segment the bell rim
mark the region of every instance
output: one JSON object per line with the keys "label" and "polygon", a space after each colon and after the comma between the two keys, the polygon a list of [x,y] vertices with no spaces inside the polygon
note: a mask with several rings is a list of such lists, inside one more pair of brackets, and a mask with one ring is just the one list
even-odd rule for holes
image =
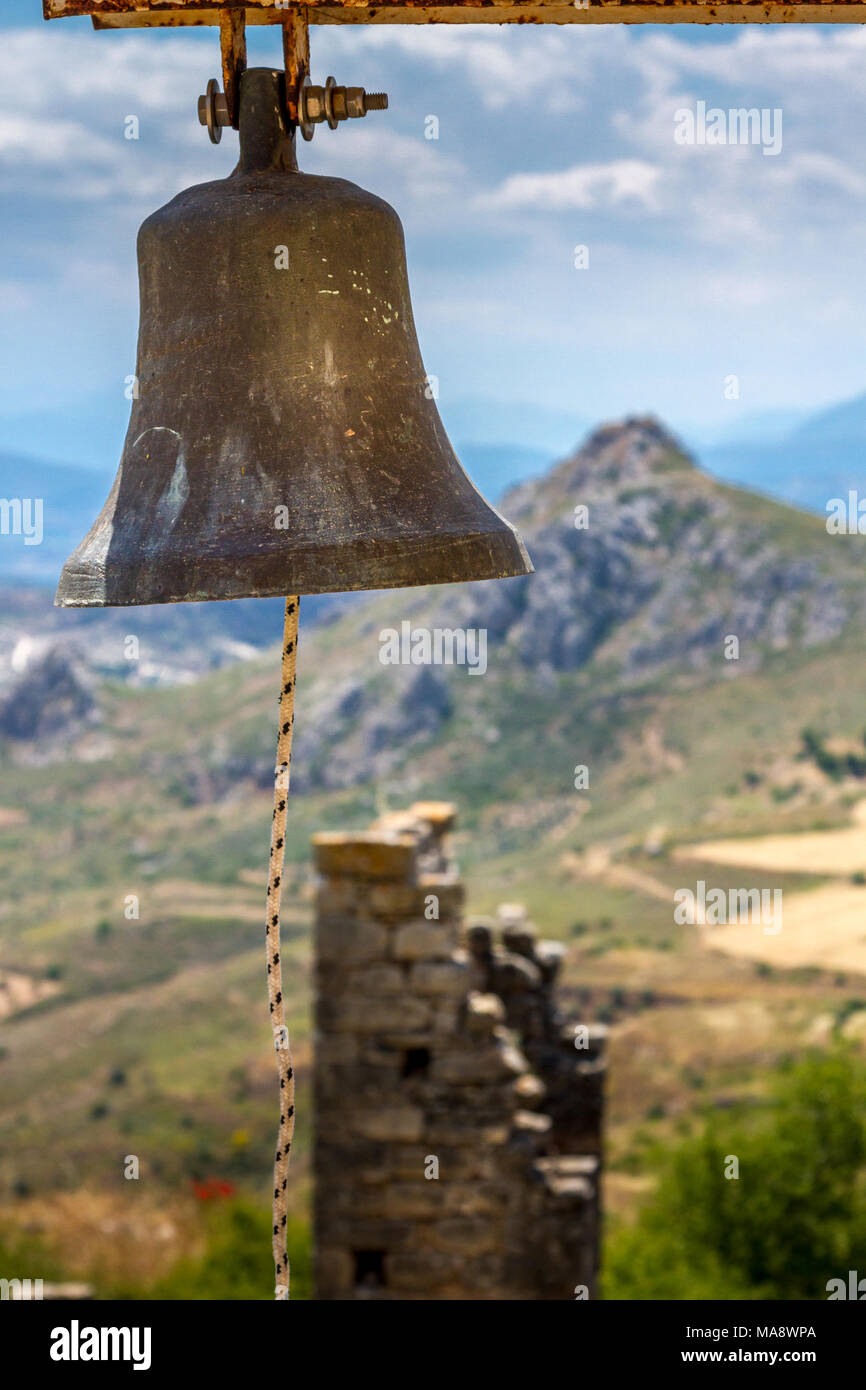
{"label": "bell rim", "polygon": [[292,551],[290,562],[281,567],[279,557],[272,554],[238,557],[234,575],[228,573],[225,554],[176,559],[173,563],[158,555],[138,563],[117,565],[107,576],[105,566],[96,561],[77,561],[74,555],[63,566],[53,605],[63,608],[133,607],[184,602],[226,601],[231,599],[383,590],[523,577],[535,572],[522,538],[510,524],[503,521],[502,529],[470,536],[440,536],[431,556],[431,537],[418,537],[415,546],[404,540],[383,544],[368,537],[360,544]]}

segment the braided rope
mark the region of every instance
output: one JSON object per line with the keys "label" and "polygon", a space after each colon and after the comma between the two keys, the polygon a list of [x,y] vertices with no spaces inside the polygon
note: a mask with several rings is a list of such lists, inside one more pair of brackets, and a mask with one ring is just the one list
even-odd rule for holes
{"label": "braided rope", "polygon": [[291,755],[298,626],[299,596],[290,596],[286,600],[281,681],[279,701],[279,729],[275,775],[275,794],[271,842],[266,931],[269,1008],[278,1068],[280,1092],[280,1120],[274,1168],[273,1221],[273,1253],[275,1268],[275,1300],[289,1300],[290,1273],[286,1239],[287,1213],[287,1177],[294,1127],[294,1078],[288,1030],[285,1024],[280,953],[280,907]]}

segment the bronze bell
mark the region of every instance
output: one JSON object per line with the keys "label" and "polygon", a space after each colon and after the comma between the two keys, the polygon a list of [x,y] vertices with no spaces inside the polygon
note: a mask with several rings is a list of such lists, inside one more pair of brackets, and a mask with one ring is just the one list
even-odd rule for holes
{"label": "bronze bell", "polygon": [[284,74],[249,68],[240,82],[240,163],[229,178],[189,188],[143,222],[138,243],[141,306],[136,397],[117,475],[110,496],[91,530],[64,566],[55,602],[63,606],[105,606],[372,589],[522,575],[533,569],[516,531],[483,498],[460,467],[427,386],[413,321],[400,220],[388,203],[348,181],[299,173],[285,115]]}

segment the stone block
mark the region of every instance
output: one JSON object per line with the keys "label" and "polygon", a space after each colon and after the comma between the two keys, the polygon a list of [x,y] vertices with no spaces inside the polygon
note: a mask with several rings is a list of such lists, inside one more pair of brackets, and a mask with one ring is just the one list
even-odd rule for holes
{"label": "stone block", "polygon": [[449,1209],[447,1190],[453,1185],[441,1181],[424,1179],[422,1169],[414,1181],[397,1182],[392,1180],[383,1191],[382,1198],[385,1205],[383,1211],[375,1214],[386,1216],[391,1219],[419,1220],[424,1221],[447,1213]]}
{"label": "stone block", "polygon": [[414,1248],[416,1241],[416,1232],[412,1225],[406,1222],[341,1214],[335,1217],[317,1202],[317,1228],[326,1230],[327,1244],[346,1247],[351,1250],[386,1250],[386,1266],[393,1252],[404,1252]]}
{"label": "stone block", "polygon": [[534,960],[537,944],[535,928],[530,923],[522,923],[518,924],[508,924],[502,928],[502,943],[505,950],[530,960]]}
{"label": "stone block", "polygon": [[528,912],[525,904],[515,903],[501,903],[497,909],[497,916],[503,928],[520,926],[528,923]]}
{"label": "stone block", "polygon": [[393,935],[392,950],[394,958],[407,961],[424,960],[447,960],[451,956],[456,944],[456,933],[453,926],[439,922],[421,919],[409,922],[397,928]]}
{"label": "stone block", "polygon": [[505,1011],[501,998],[494,994],[475,992],[470,993],[467,1002],[467,1026],[470,1032],[484,1036],[489,1036],[504,1023]]}
{"label": "stone block", "polygon": [[346,1113],[346,1124],[353,1132],[364,1138],[388,1142],[412,1143],[420,1141],[424,1127],[424,1113],[419,1107],[403,1105],[374,1108]]}
{"label": "stone block", "polygon": [[[317,1130],[316,1136],[314,1165],[317,1173],[327,1173],[329,1177],[338,1176],[352,1170],[358,1165],[374,1168],[385,1164],[390,1151],[390,1145],[372,1140],[362,1140],[354,1136],[347,1135],[344,1126],[338,1130],[334,1142],[323,1142]],[[337,1192],[343,1192],[343,1185],[338,1185]],[[329,1198],[330,1205],[336,1198]]]}
{"label": "stone block", "polygon": [[423,912],[423,898],[419,901],[419,894],[416,885],[409,883],[387,882],[371,882],[366,888],[366,907],[370,914],[383,923],[392,924],[413,916],[419,911]]}
{"label": "stone block", "polygon": [[377,1085],[383,1084],[381,1073],[385,1073],[384,1084],[391,1086],[396,1085],[396,1079],[401,1073],[404,1057],[403,1050],[395,1047],[378,1045],[375,1039],[360,1038],[360,1071],[371,1070],[380,1074],[377,1078]]}
{"label": "stone block", "polygon": [[429,1145],[429,1152],[439,1155],[451,1144],[465,1153],[473,1152],[479,1155],[490,1153],[496,1154],[507,1145],[510,1131],[510,1115],[505,1116],[501,1121],[486,1121],[479,1115],[471,1111],[465,1115],[452,1110],[447,1114],[428,1117],[425,1129],[425,1140]]}
{"label": "stone block", "polygon": [[415,876],[417,846],[415,837],[409,834],[389,833],[376,830],[347,835],[339,832],[323,832],[313,837],[315,867],[321,875],[355,878],[363,880],[386,880],[409,881]]}
{"label": "stone block", "polygon": [[354,878],[332,878],[318,878],[315,894],[315,908],[318,916],[351,917],[362,911],[370,887]]}
{"label": "stone block", "polygon": [[572,1203],[578,1204],[594,1200],[597,1194],[599,1159],[593,1155],[558,1155],[553,1157],[537,1159],[533,1165],[532,1176],[542,1182],[549,1196],[565,1205]]}
{"label": "stone block", "polygon": [[550,985],[555,982],[566,954],[566,947],[562,942],[547,940],[538,942],[535,953],[535,961],[541,972],[542,978],[545,984]]}
{"label": "stone block", "polygon": [[460,1014],[463,1002],[459,1000],[441,1000],[435,1004],[433,1018],[433,1029],[436,1034],[447,1037],[452,1037],[459,1031]]}
{"label": "stone block", "polygon": [[488,1046],[443,1053],[434,1057],[431,1064],[431,1078],[434,1082],[459,1086],[478,1084],[497,1084],[511,1080],[528,1069],[526,1061],[516,1049],[504,1044],[496,1047]]}
{"label": "stone block", "polygon": [[359,1049],[357,1040],[349,1034],[335,1034],[320,1031],[316,1033],[314,1044],[314,1052],[317,1072],[336,1066],[349,1066],[357,1063],[359,1056]]}
{"label": "stone block", "polygon": [[489,1218],[456,1217],[433,1222],[425,1234],[425,1239],[432,1249],[455,1253],[469,1257],[487,1254],[495,1254],[503,1248],[504,1234],[500,1225]]}
{"label": "stone block", "polygon": [[354,1260],[350,1251],[339,1247],[323,1245],[316,1249],[314,1257],[314,1267],[316,1286],[320,1293],[348,1293],[352,1288],[354,1277]]}
{"label": "stone block", "polygon": [[471,956],[478,961],[487,962],[492,958],[494,924],[491,919],[477,918],[471,920],[467,927],[466,934],[467,945]]}
{"label": "stone block", "polygon": [[382,964],[351,973],[346,982],[346,991],[368,997],[391,996],[399,995],[405,991],[406,981],[403,971],[395,965]]}
{"label": "stone block", "polygon": [[[337,1064],[325,1065],[317,1063],[315,1075],[317,1106],[322,1112],[321,1119],[323,1124],[328,1125],[329,1116],[341,1107],[347,1093],[352,1094],[357,1087],[360,1076],[368,1082],[365,1089],[370,1089],[370,1080],[374,1075],[370,1069],[356,1061],[342,1065]],[[333,1036],[352,1037],[351,1033]],[[390,1084],[390,1080],[386,1080],[386,1084]]]}
{"label": "stone block", "polygon": [[388,1260],[388,1283],[393,1289],[419,1292],[434,1290],[451,1279],[459,1279],[461,1259],[458,1255],[435,1251],[413,1251],[390,1256]]}
{"label": "stone block", "polygon": [[384,1187],[390,1179],[390,1169],[386,1166],[369,1168],[355,1166],[358,1182],[365,1187]]}
{"label": "stone block", "polygon": [[469,1181],[447,1183],[448,1189],[447,1207],[450,1215],[466,1217],[497,1217],[503,1214],[508,1204],[510,1193],[509,1185],[500,1181],[489,1182]]}
{"label": "stone block", "polygon": [[464,953],[455,951],[449,961],[422,961],[413,965],[409,977],[410,988],[417,994],[462,999],[468,993],[468,959]]}
{"label": "stone block", "polygon": [[[477,1180],[495,1181],[501,1178],[503,1170],[503,1156],[498,1147],[484,1145],[478,1142],[477,1133],[463,1135],[463,1144],[443,1143],[437,1133],[436,1142],[431,1138],[425,1146],[421,1161],[414,1156],[391,1158],[391,1178],[396,1179],[415,1181],[424,1171],[429,1156],[435,1156],[439,1164],[439,1178],[423,1179],[432,1183]],[[429,1137],[425,1130],[425,1138]]]}
{"label": "stone block", "polygon": [[418,893],[422,912],[427,897],[433,895],[438,899],[439,920],[457,916],[462,910],[465,897],[464,884],[454,872],[446,871],[444,872],[427,872],[419,874],[417,882]]}
{"label": "stone block", "polygon": [[535,1107],[542,1102],[547,1093],[547,1088],[542,1080],[536,1075],[530,1072],[526,1072],[514,1081],[512,1089],[517,1103],[522,1107]]}
{"label": "stone block", "polygon": [[526,1111],[517,1111],[513,1117],[511,1132],[509,1136],[509,1148],[515,1161],[519,1163],[522,1172],[524,1163],[543,1153],[548,1144],[552,1130],[552,1122],[550,1116]]}
{"label": "stone block", "polygon": [[384,957],[389,943],[389,935],[380,924],[367,920],[341,917],[320,916],[316,924],[316,947],[320,957],[325,962],[341,962],[346,965],[366,963]]}
{"label": "stone block", "polygon": [[452,829],[456,825],[458,811],[455,804],[446,802],[423,801],[414,803],[410,808],[410,813],[418,819],[426,822],[431,826],[435,833],[440,835]]}
{"label": "stone block", "polygon": [[533,962],[518,954],[504,951],[495,954],[491,970],[491,985],[493,992],[505,997],[518,993],[537,991],[541,983],[541,972]]}
{"label": "stone block", "polygon": [[426,1182],[437,1181],[436,1179],[426,1179],[424,1175],[428,1157],[431,1151],[427,1144],[407,1144],[403,1145],[391,1144],[388,1151],[389,1176],[392,1180],[413,1182],[422,1181]]}
{"label": "stone block", "polygon": [[544,1138],[550,1133],[552,1124],[550,1116],[519,1109],[512,1118],[512,1135],[519,1135],[524,1134]]}
{"label": "stone block", "polygon": [[406,1050],[422,1048],[428,1048],[433,1045],[434,1037],[432,1023],[430,1027],[418,1028],[413,1031],[406,1031],[395,1029],[388,1032],[387,1041],[389,1047]]}
{"label": "stone block", "polygon": [[400,834],[409,834],[418,844],[428,833],[428,828],[421,823],[408,809],[384,811],[371,826],[371,830],[389,835]]}
{"label": "stone block", "polygon": [[330,1000],[320,1000],[318,1014],[320,1025],[328,1031],[367,1034],[398,1032],[402,1034],[425,1028],[432,1024],[432,1010],[429,1002],[407,994],[399,997],[369,997],[351,996]]}

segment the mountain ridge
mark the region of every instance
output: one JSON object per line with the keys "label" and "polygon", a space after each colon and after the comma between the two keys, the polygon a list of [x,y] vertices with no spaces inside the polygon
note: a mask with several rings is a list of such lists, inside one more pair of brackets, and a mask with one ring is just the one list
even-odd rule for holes
{"label": "mountain ridge", "polygon": [[[759,976],[753,963],[719,955],[673,921],[674,890],[698,878],[742,886],[744,870],[679,854],[706,841],[845,826],[864,790],[863,766],[864,578],[861,537],[830,537],[820,519],[721,484],[702,472],[658,422],[636,417],[599,431],[541,479],[512,492],[505,513],[524,530],[537,573],[524,579],[371,594],[325,623],[302,621],[283,907],[286,985],[300,1084],[297,1160],[305,1164],[310,1066],[310,834],[321,829],[363,829],[378,812],[420,800],[456,801],[461,816],[455,840],[472,914],[524,901],[543,932],[571,945],[565,976],[576,1009],[603,1007],[613,1025],[608,1166],[650,1132],[663,1142],[707,1098],[755,1095],[767,1061],[807,1041],[815,1017],[844,1008],[852,986],[827,974],[805,987],[779,967]],[[169,687],[134,685],[91,669],[60,692],[68,710],[32,703],[39,719],[0,739],[0,975],[18,1012],[5,1020],[0,1130],[0,1209],[19,1223],[58,1191],[57,1151],[68,1155],[60,1183],[81,1191],[82,1222],[93,1221],[87,1186],[103,1190],[128,1149],[151,1155],[151,1189],[175,1210],[186,1180],[216,1174],[266,1193],[274,1101],[260,936],[266,897],[280,664],[277,623],[268,649]],[[478,626],[488,630],[487,671],[475,677],[461,666],[383,664],[382,632],[407,620],[412,628]],[[201,642],[213,604],[176,612],[176,630],[152,631],[153,659],[166,660],[161,642]],[[746,879],[809,897],[815,874],[796,869]],[[851,913],[861,912],[858,883],[838,881]],[[725,637],[739,631],[740,660],[725,660]],[[589,527],[576,530],[574,506],[587,505]],[[692,1067],[708,1080],[699,1094],[688,1079]],[[68,1045],[44,1048],[46,1028]]]}
{"label": "mountain ridge", "polygon": [[[297,788],[324,791],[371,784],[437,765],[443,740],[460,728],[479,751],[502,738],[503,690],[538,706],[569,690],[592,727],[600,724],[600,710],[665,689],[691,689],[757,672],[778,655],[818,652],[858,625],[866,569],[856,537],[829,537],[819,518],[719,482],[701,470],[676,437],[654,417],[634,416],[601,426],[544,474],[509,490],[502,509],[524,535],[537,572],[525,578],[355,596],[347,610],[330,612],[326,626],[303,624],[311,600],[302,600],[301,701],[304,722],[293,772]],[[221,617],[242,618],[240,606],[223,615],[224,605],[184,605],[182,613],[136,610],[82,616],[93,666],[116,682],[122,632],[143,624],[156,662],[203,640],[203,632],[222,632]],[[246,731],[215,746],[206,729],[191,729],[192,749],[180,752],[193,801],[227,793],[240,774],[265,787],[271,775],[270,733],[260,711],[250,709]],[[488,672],[476,681],[457,665],[384,665],[380,633],[407,620],[415,627],[485,631]],[[16,707],[29,698],[26,678],[10,685],[7,654],[6,727],[27,728]],[[272,661],[269,648],[259,657],[249,645],[242,652],[240,683],[257,685]],[[211,680],[205,671],[233,658],[221,648],[186,678],[193,695]],[[113,667],[105,662],[104,641],[119,651]],[[96,717],[88,692],[76,703]],[[724,654],[729,637],[739,644],[735,658]],[[275,601],[266,628],[278,632]],[[541,729],[550,721],[538,707]]]}

